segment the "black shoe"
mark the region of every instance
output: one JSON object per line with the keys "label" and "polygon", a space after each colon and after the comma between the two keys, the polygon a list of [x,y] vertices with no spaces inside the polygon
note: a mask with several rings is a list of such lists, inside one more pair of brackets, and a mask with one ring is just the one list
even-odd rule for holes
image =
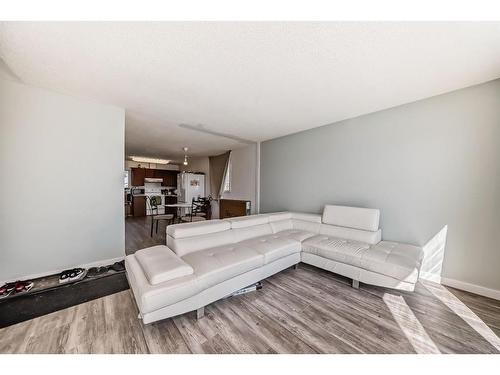
{"label": "black shoe", "polygon": [[125,270],[124,262],[123,260],[119,262],[116,262],[112,265],[109,268],[115,271],[116,272],[121,272]]}
{"label": "black shoe", "polygon": [[100,276],[108,272],[108,268],[106,267],[93,267],[89,269],[87,273],[87,277],[92,278]]}

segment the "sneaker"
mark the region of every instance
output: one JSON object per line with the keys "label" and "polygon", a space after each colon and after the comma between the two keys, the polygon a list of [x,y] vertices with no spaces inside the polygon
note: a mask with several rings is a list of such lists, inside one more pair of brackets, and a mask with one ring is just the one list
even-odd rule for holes
{"label": "sneaker", "polygon": [[84,278],[86,274],[86,270],[83,268],[77,268],[73,269],[69,276],[70,282],[72,282],[80,280]]}
{"label": "sneaker", "polygon": [[108,272],[108,268],[106,267],[92,267],[91,269],[90,267],[87,273],[87,277],[92,278],[100,276]]}
{"label": "sneaker", "polygon": [[71,274],[73,270],[64,270],[66,271],[62,271],[59,277],[59,283],[61,284],[70,282],[70,274]]}
{"label": "sneaker", "polygon": [[6,298],[6,297],[10,296],[15,289],[15,287],[16,283],[7,283],[0,287],[0,299]]}
{"label": "sneaker", "polygon": [[31,290],[34,285],[35,284],[31,281],[17,281],[15,284],[15,294],[24,293],[29,292],[27,291]]}
{"label": "sneaker", "polygon": [[66,270],[61,272],[59,279],[59,284],[68,283],[80,280],[84,278],[86,274],[86,270],[83,268],[73,268],[75,269]]}
{"label": "sneaker", "polygon": [[125,270],[124,261],[119,261],[121,262],[115,262],[113,265],[109,266],[109,268],[116,272],[121,272]]}

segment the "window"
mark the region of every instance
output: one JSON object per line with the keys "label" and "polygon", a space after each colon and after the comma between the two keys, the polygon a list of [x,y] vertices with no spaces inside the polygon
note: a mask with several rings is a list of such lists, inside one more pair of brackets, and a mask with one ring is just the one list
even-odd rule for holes
{"label": "window", "polygon": [[232,167],[231,158],[228,159],[227,169],[224,178],[224,184],[223,193],[230,192],[231,192],[231,185]]}
{"label": "window", "polygon": [[129,186],[129,172],[130,171],[126,170],[124,172],[124,188],[128,188]]}

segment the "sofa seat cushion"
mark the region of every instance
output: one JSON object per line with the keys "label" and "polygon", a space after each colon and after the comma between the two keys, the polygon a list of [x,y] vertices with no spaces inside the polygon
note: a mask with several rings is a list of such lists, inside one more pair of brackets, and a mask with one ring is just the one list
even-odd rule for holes
{"label": "sofa seat cushion", "polygon": [[136,259],[143,271],[150,284],[154,285],[181,277],[193,274],[193,268],[186,263],[171,250],[167,246],[159,245],[137,251],[135,254]]}
{"label": "sofa seat cushion", "polygon": [[264,259],[263,255],[251,248],[240,243],[232,244],[215,247],[199,251],[190,253],[181,258],[192,267],[198,283],[202,288],[207,288],[234,277],[264,265]]}
{"label": "sofa seat cushion", "polygon": [[412,283],[417,281],[420,267],[423,257],[423,250],[419,247],[395,242],[381,241],[377,245],[371,246],[369,250],[364,254],[361,265],[362,268],[401,280]]}
{"label": "sofa seat cushion", "polygon": [[279,237],[284,237],[295,240],[301,242],[318,234],[309,231],[297,229],[288,229],[276,233],[276,235],[281,236]]}
{"label": "sofa seat cushion", "polygon": [[301,242],[290,238],[285,235],[278,234],[273,234],[250,239],[240,242],[239,244],[246,246],[262,254],[264,258],[264,265],[294,253],[299,253],[301,250]]}
{"label": "sofa seat cushion", "polygon": [[363,256],[369,249],[370,245],[362,242],[346,239],[322,235],[315,235],[315,236],[305,240],[302,244],[302,251],[306,252],[339,262],[348,264],[353,266],[360,267],[361,265]]}

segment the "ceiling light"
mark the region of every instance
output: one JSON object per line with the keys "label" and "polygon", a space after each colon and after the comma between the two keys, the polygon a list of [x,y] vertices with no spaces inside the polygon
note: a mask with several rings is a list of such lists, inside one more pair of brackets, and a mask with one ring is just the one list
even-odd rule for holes
{"label": "ceiling light", "polygon": [[167,164],[171,161],[170,160],[160,159],[144,157],[136,156],[131,156],[131,160],[137,162],[147,163],[156,164]]}
{"label": "ceiling light", "polygon": [[188,158],[187,153],[188,149],[187,147],[183,147],[183,150],[185,154],[184,156],[184,160],[183,165],[188,165]]}

